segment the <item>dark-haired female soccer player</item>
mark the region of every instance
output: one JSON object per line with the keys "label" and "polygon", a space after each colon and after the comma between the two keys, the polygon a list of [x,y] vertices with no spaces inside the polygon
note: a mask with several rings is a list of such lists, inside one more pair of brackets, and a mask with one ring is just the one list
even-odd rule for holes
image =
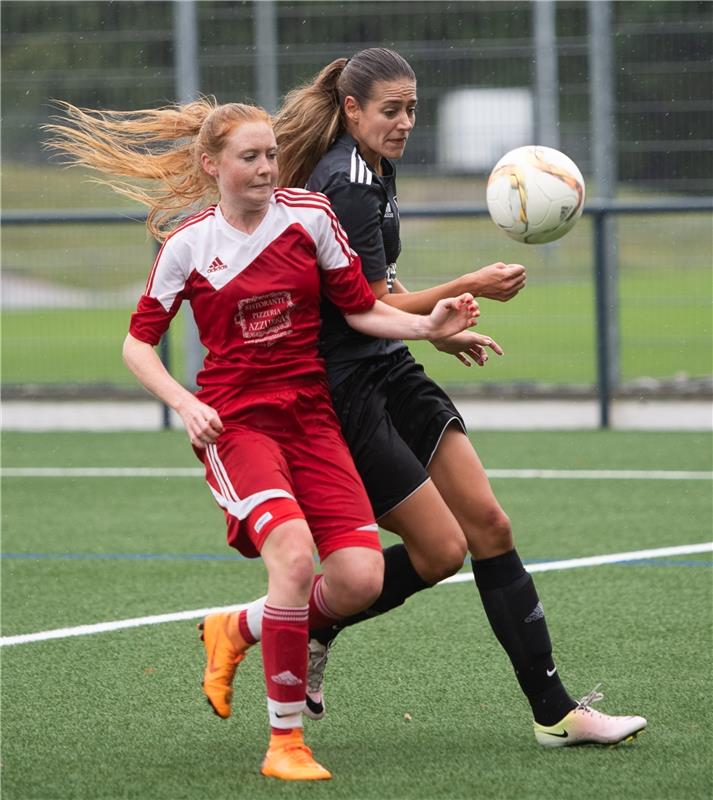
{"label": "dark-haired female soccer player", "polygon": [[[479,593],[493,631],[507,653],[533,712],[536,741],[550,747],[582,743],[610,744],[629,739],[647,725],[640,716],[610,716],[591,709],[592,693],[577,704],[566,690],[556,669],[542,604],[514,546],[510,520],[496,499],[482,464],[466,436],[463,421],[447,395],[423,373],[401,341],[366,335],[348,328],[335,306],[325,301],[320,346],[326,360],[333,401],[347,441],[381,527],[399,534],[405,543],[386,549],[384,589],[372,607],[351,619],[312,634],[308,713],[317,719],[324,713],[322,678],[328,646],[340,628],[396,607],[412,594],[459,570],[467,548]],[[391,306],[416,313],[428,313],[440,298],[462,291],[497,300],[509,300],[525,285],[523,266],[495,264],[423,291],[407,292],[395,275],[400,246],[394,160],[401,157],[415,123],[417,99],[416,77],[410,65],[396,52],[374,47],[328,64],[310,83],[290,93],[274,122],[280,153],[280,184],[303,187],[326,194],[361,259],[362,270],[376,296]],[[459,335],[438,343],[438,348],[466,360],[482,361],[483,349],[471,350]]]}

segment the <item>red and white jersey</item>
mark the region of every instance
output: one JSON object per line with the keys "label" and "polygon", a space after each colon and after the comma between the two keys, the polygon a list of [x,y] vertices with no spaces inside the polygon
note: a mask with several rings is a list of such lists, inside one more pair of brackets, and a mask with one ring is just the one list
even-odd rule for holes
{"label": "red and white jersey", "polygon": [[322,292],[344,313],[361,313],[371,308],[376,300],[361,270],[359,257],[350,249],[347,239],[325,195],[298,189],[276,189],[259,228],[249,235],[234,228],[225,220],[218,205],[210,206],[192,216],[167,237],[156,259],[144,292],[131,319],[130,332],[136,339],[156,345],[185,298],[191,303],[201,341],[207,350],[203,371],[198,374],[199,397],[221,413],[244,389],[252,393],[263,388],[275,389],[325,377],[324,364],[317,350]]}

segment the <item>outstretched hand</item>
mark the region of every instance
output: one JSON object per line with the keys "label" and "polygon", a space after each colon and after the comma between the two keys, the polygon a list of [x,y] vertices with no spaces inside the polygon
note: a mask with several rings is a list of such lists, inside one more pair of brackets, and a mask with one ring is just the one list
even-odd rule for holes
{"label": "outstretched hand", "polygon": [[432,342],[439,351],[454,355],[460,362],[469,367],[474,363],[481,367],[485,365],[489,356],[487,350],[489,348],[498,355],[503,355],[503,350],[499,344],[489,336],[469,331],[465,331],[443,339]]}
{"label": "outstretched hand", "polygon": [[457,297],[442,299],[437,302],[430,315],[431,331],[428,338],[432,340],[443,339],[456,334],[476,324],[480,311],[478,304],[471,293],[465,293]]}
{"label": "outstretched hand", "polygon": [[478,269],[470,275],[470,291],[476,296],[503,302],[510,300],[524,288],[526,281],[526,272],[525,267],[519,264],[507,264],[499,262]]}

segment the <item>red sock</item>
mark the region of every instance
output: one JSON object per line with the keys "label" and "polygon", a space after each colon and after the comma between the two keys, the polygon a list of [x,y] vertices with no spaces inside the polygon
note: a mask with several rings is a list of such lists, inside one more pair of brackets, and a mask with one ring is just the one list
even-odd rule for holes
{"label": "red sock", "polygon": [[262,631],[262,646],[264,671],[267,690],[268,711],[273,731],[288,731],[302,727],[302,713],[305,703],[307,666],[308,626],[308,607],[276,607],[265,604]]}
{"label": "red sock", "polygon": [[323,628],[329,627],[336,623],[340,618],[332,612],[325,602],[323,594],[323,575],[320,574],[315,576],[309,601],[309,626],[310,630],[319,630]]}
{"label": "red sock", "polygon": [[239,612],[237,623],[238,630],[244,641],[250,644],[255,644],[258,640],[253,635],[247,621],[247,610],[244,609]]}

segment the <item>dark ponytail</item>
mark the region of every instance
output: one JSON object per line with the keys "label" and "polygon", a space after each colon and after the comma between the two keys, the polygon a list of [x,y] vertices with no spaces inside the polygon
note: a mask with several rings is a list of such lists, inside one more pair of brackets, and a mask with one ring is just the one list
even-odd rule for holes
{"label": "dark ponytail", "polygon": [[362,107],[372,98],[374,83],[405,78],[415,81],[416,77],[408,62],[395,52],[384,48],[368,48],[357,53],[349,59],[337,59],[322,69],[312,81],[289,92],[280,110],[274,118],[274,127],[279,149],[280,177],[279,181],[282,186],[303,187],[319,161],[334,141],[345,129],[343,110],[344,98],[353,96]]}

